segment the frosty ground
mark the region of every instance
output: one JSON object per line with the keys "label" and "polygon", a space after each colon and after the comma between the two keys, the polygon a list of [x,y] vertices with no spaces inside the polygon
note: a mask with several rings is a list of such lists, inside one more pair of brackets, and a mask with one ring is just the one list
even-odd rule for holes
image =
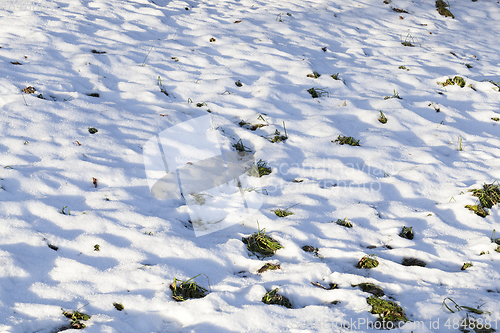
{"label": "frosty ground", "polygon": [[[403,308],[409,321],[393,332],[457,332],[464,317],[499,328],[500,258],[493,229],[499,230],[499,207],[494,205],[484,219],[463,206],[479,204],[469,189],[479,189],[500,179],[499,123],[500,46],[498,42],[499,2],[491,0],[448,1],[454,18],[438,14],[434,0],[353,1],[335,0],[268,1],[66,0],[35,1],[9,0],[0,3],[0,186],[0,332],[60,332],[71,323],[62,312],[78,310],[90,316],[85,332],[328,332],[377,331],[364,323],[378,319],[367,299],[373,295],[354,285],[372,282],[386,293],[380,299],[393,301]],[[262,178],[264,201],[259,213],[224,230],[195,238],[185,206],[164,203],[150,194],[143,163],[143,146],[149,138],[172,126],[210,113],[225,118],[218,131],[229,140],[239,139],[273,170]],[[283,245],[274,256],[261,260],[250,252],[242,240],[260,229]],[[177,303],[169,286],[175,279],[187,280],[201,273],[194,281],[210,291],[206,297]],[[263,295],[276,288],[291,301],[292,308],[262,303]],[[369,254],[380,263],[373,269],[357,268],[359,260]],[[359,140],[359,146],[339,145],[339,135]],[[280,269],[257,273],[266,262],[280,265]],[[404,259],[419,259],[426,267],[402,265]],[[412,227],[413,240],[399,236],[403,227]],[[273,210],[289,208],[293,215],[278,217]],[[273,140],[277,129],[282,136],[286,125],[286,140]],[[334,223],[347,217],[352,229]],[[124,305],[120,312],[113,303]],[[301,249],[309,244],[313,252]],[[473,265],[462,271],[464,263]]]}

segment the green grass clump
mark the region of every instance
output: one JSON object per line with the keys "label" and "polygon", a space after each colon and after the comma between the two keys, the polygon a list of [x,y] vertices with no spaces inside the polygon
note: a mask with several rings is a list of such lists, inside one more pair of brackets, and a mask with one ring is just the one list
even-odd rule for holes
{"label": "green grass clump", "polygon": [[268,140],[273,143],[279,142],[283,142],[288,139],[285,122],[283,121],[284,134],[283,136],[277,128],[275,131],[275,133],[269,138],[268,136]]}
{"label": "green grass clump", "polygon": [[387,119],[383,112],[380,109],[379,113],[380,111],[380,117],[378,118],[379,122],[383,124],[387,123],[388,120]]}
{"label": "green grass clump", "polygon": [[325,89],[317,88],[314,87],[307,90],[310,94],[311,94],[312,98],[318,98],[323,96],[326,95],[329,97],[329,93]]}
{"label": "green grass clump", "polygon": [[267,162],[266,162],[261,159],[258,162],[252,166],[248,172],[248,175],[259,178],[263,176],[268,175],[272,173],[272,169],[271,168],[267,166]]}
{"label": "green grass clump", "polygon": [[414,238],[414,234],[412,228],[413,227],[409,227],[403,226],[403,227],[400,233],[399,234],[400,237],[405,238],[411,240]]}
{"label": "green grass clump", "polygon": [[482,217],[486,217],[489,213],[487,209],[491,209],[494,205],[500,203],[500,190],[498,181],[496,181],[491,184],[484,184],[482,189],[469,189],[468,192],[472,192],[472,195],[478,198],[480,204],[474,205],[466,205],[465,207],[474,212],[478,215]]}
{"label": "green grass clump", "polygon": [[113,303],[113,305],[115,308],[116,309],[119,311],[120,311],[124,310],[124,306],[120,303],[115,303],[117,302]]}
{"label": "green grass clump", "polygon": [[331,77],[335,80],[341,80],[339,76],[339,73],[334,73],[336,74],[332,74]]}
{"label": "green grass clump", "polygon": [[338,219],[335,223],[341,226],[349,228],[352,228],[353,224],[349,221],[347,217],[343,218],[345,219]]}
{"label": "green grass clump", "polygon": [[385,100],[393,98],[402,99],[404,99],[398,95],[400,94],[394,90],[393,93],[393,95],[391,96],[385,96],[384,99]]}
{"label": "green grass clump", "polygon": [[400,69],[401,69],[409,71],[409,70],[406,66],[402,65],[397,68]]}
{"label": "green grass clump", "polygon": [[406,322],[410,320],[405,316],[405,312],[403,308],[396,304],[395,302],[391,301],[384,300],[374,296],[370,296],[367,300],[367,303],[372,306],[370,313],[379,315],[379,320],[385,322],[397,322],[402,321]]}
{"label": "green grass clump", "polygon": [[254,131],[259,128],[264,127],[269,125],[265,124],[252,124],[243,120],[242,120],[237,124],[241,127],[243,127],[251,130]]}
{"label": "green grass clump", "polygon": [[206,296],[209,291],[203,287],[199,286],[196,282],[192,280],[202,274],[200,274],[186,281],[179,280],[174,277],[174,282],[169,286],[172,291],[172,296],[175,300],[180,302],[188,299],[195,298],[202,298]]}
{"label": "green grass clump", "polygon": [[65,317],[71,319],[70,329],[82,329],[86,327],[86,325],[80,322],[82,321],[86,321],[90,319],[90,316],[87,315],[78,311],[70,312],[72,311],[64,311],[63,314]]}
{"label": "green grass clump", "polygon": [[242,238],[243,243],[247,245],[247,249],[253,253],[263,255],[264,257],[271,256],[275,254],[277,250],[278,250],[284,247],[276,240],[265,234],[265,229],[262,229],[257,232],[253,234],[246,238]]}
{"label": "green grass clump", "polygon": [[444,82],[437,82],[438,84],[443,86],[444,87],[450,85],[454,85],[456,84],[462,88],[465,87],[466,83],[464,78],[459,76],[456,76],[452,79],[448,79]]}
{"label": "green grass clump", "polygon": [[361,140],[356,140],[355,138],[351,137],[343,136],[339,135],[335,142],[337,142],[341,145],[347,144],[353,146],[360,146],[359,141]]}
{"label": "green grass clump", "polygon": [[241,139],[236,143],[232,144],[232,145],[237,151],[242,152],[251,152],[251,149],[244,145]]}
{"label": "green grass clump", "polygon": [[475,213],[479,216],[485,218],[488,214],[489,216],[489,212],[486,210],[480,205],[466,205],[463,207],[467,208]]}
{"label": "green grass clump", "polygon": [[473,266],[472,262],[466,262],[466,264],[465,262],[461,268],[461,270],[465,270]]}
{"label": "green grass clump", "polygon": [[402,265],[407,266],[416,266],[425,267],[426,265],[427,264],[423,261],[419,259],[413,258],[404,258],[402,262]]}
{"label": "green grass clump", "polygon": [[288,308],[292,308],[292,305],[289,300],[285,297],[277,293],[279,289],[277,288],[270,291],[263,296],[262,301],[263,303],[268,304],[274,304],[284,306]]}
{"label": "green grass clump", "polygon": [[91,127],[89,128],[88,129],[88,130],[90,134],[94,134],[98,132],[98,129],[94,128],[96,127]]}
{"label": "green grass clump", "polygon": [[469,189],[468,191],[474,193],[471,195],[478,197],[480,202],[482,206],[488,208],[492,208],[496,204],[500,202],[500,190],[498,182],[490,184],[484,184],[482,189]]}
{"label": "green grass clump", "polygon": [[287,209],[289,208],[285,209],[281,209],[279,208],[273,211],[278,217],[285,217],[295,214]]}
{"label": "green grass clump", "polygon": [[352,285],[352,287],[354,287],[358,286],[364,292],[370,293],[376,297],[381,297],[385,295],[384,291],[378,286],[372,283],[361,283],[357,285]]}
{"label": "green grass clump", "polygon": [[500,118],[496,117],[492,117],[491,119],[498,122],[499,120],[500,122]]}
{"label": "green grass clump", "polygon": [[371,269],[376,267],[380,264],[379,263],[375,258],[375,255],[367,255],[360,259],[356,267],[359,268]]}
{"label": "green grass clump", "polygon": [[260,268],[260,269],[256,272],[261,273],[265,272],[269,270],[276,270],[281,269],[280,265],[278,264],[275,265],[270,263],[266,263],[265,265]]}
{"label": "green grass clump", "polygon": [[453,19],[455,18],[453,14],[449,11],[449,4],[442,0],[436,0],[435,5],[437,10],[440,15],[447,17],[452,17]]}
{"label": "green grass clump", "polygon": [[305,75],[308,77],[315,78],[319,78],[321,75],[316,71],[313,72],[313,73]]}

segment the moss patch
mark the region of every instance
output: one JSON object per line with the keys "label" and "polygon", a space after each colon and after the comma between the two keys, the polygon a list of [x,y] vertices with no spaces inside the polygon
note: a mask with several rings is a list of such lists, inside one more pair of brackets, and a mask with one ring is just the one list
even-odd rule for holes
{"label": "moss patch", "polygon": [[403,308],[396,304],[395,302],[391,301],[384,300],[374,296],[370,296],[367,300],[367,303],[372,306],[370,313],[379,315],[379,320],[387,322],[396,322],[403,321],[407,323],[408,319],[405,315],[405,312]]}

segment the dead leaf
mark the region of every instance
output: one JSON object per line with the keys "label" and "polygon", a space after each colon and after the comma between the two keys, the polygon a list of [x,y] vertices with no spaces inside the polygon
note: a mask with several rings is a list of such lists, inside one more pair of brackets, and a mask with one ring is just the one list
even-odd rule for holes
{"label": "dead leaf", "polygon": [[97,179],[93,177],[93,183],[95,187],[96,189],[97,187]]}

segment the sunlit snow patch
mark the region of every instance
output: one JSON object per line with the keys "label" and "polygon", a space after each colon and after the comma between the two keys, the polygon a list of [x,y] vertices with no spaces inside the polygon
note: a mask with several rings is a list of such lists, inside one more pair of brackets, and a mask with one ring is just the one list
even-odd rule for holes
{"label": "sunlit snow patch", "polygon": [[196,236],[212,233],[244,220],[259,209],[262,204],[262,198],[260,193],[253,189],[261,187],[259,178],[249,177],[250,169],[255,167],[256,163],[253,154],[224,150],[221,144],[222,139],[213,125],[214,115],[207,115],[178,124],[165,130],[148,140],[144,147],[144,163],[149,186],[152,194],[156,199],[175,201],[188,204],[190,216]]}

